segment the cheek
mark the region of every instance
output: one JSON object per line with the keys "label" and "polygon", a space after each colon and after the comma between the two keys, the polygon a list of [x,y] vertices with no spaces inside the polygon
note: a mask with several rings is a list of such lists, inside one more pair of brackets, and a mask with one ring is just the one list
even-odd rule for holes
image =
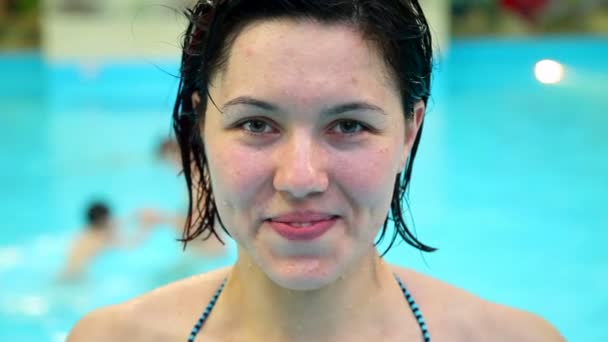
{"label": "cheek", "polygon": [[338,167],[334,174],[334,181],[338,183],[352,210],[350,220],[346,223],[351,226],[350,234],[358,241],[368,243],[373,240],[384,223],[389,210],[396,177],[395,169],[396,159],[396,151],[386,147],[358,153],[354,155],[346,156],[342,162],[343,167]]}
{"label": "cheek", "polygon": [[391,199],[396,173],[396,166],[398,163],[397,151],[388,147],[376,147],[376,148],[349,154],[341,158],[336,158],[335,181],[340,183],[343,190],[347,192],[352,201],[358,205],[366,207],[373,210],[382,210],[386,206],[387,198],[389,204]]}
{"label": "cheek", "polygon": [[267,158],[259,151],[236,146],[223,145],[223,147],[212,147],[208,150],[213,152],[208,155],[209,166],[212,178],[214,193],[218,206],[228,206],[232,208],[240,208],[247,207],[253,200],[255,196],[259,193],[260,187],[268,176],[268,168]]}

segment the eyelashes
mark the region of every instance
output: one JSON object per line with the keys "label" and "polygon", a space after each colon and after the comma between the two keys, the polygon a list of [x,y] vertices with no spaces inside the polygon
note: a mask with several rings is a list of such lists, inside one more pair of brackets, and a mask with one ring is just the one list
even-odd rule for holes
{"label": "eyelashes", "polygon": [[[358,120],[350,119],[341,119],[333,122],[327,129],[327,133],[333,136],[338,135],[349,137],[355,136],[369,132],[375,132],[375,130],[368,125]],[[234,125],[233,128],[239,129],[248,135],[259,136],[272,135],[279,134],[279,129],[276,128],[276,124],[267,119],[261,118],[252,118],[243,120]]]}
{"label": "eyelashes", "polygon": [[[334,133],[347,135],[351,136],[362,132],[368,129],[364,124],[356,120],[344,119],[345,120],[340,120],[333,125],[332,132]],[[336,131],[336,128],[341,128],[345,129],[342,132]]]}
{"label": "eyelashes", "polygon": [[250,119],[239,124],[238,127],[250,134],[257,135],[269,134],[276,133],[276,129],[273,126],[261,119]]}

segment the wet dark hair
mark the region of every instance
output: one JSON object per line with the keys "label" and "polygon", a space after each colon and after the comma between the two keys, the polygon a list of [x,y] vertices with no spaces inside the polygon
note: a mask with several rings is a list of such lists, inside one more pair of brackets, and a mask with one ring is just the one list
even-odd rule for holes
{"label": "wet dark hair", "polygon": [[[181,240],[184,244],[204,234],[203,239],[207,239],[212,235],[221,240],[214,228],[216,216],[223,229],[227,232],[218,215],[211,185],[205,152],[200,132],[209,101],[215,106],[209,92],[209,83],[215,74],[226,66],[231,46],[239,33],[252,22],[278,19],[311,20],[324,24],[345,24],[355,28],[378,48],[401,94],[403,109],[407,120],[413,117],[415,103],[421,100],[426,104],[430,95],[433,55],[430,31],[418,0],[207,0],[199,0],[195,6],[186,12],[190,22],[184,36],[179,88],[173,112],[173,125],[180,147],[185,179],[188,185],[189,195],[188,215]],[[403,208],[422,131],[422,124],[415,139],[406,168],[396,178],[390,209],[376,244],[380,243],[387,234],[389,221],[394,221],[394,231],[385,253],[391,248],[399,237],[412,246],[422,251],[429,252],[437,250],[420,242],[407,226]],[[197,91],[202,97],[197,109],[192,107],[192,96]],[[199,187],[199,198],[193,198],[192,186]],[[193,184],[193,169],[200,174],[197,184]],[[199,212],[195,222],[192,214],[195,209]]]}
{"label": "wet dark hair", "polygon": [[110,217],[111,213],[109,207],[105,203],[101,202],[92,202],[88,207],[86,211],[86,221],[89,226],[96,228],[103,227],[104,225]]}

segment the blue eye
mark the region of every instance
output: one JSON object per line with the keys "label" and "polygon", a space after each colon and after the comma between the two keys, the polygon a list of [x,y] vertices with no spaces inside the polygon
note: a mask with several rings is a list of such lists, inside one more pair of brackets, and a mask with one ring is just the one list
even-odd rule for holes
{"label": "blue eye", "polygon": [[332,129],[333,132],[348,135],[353,135],[361,132],[367,129],[365,126],[359,122],[354,120],[340,120]]}
{"label": "blue eye", "polygon": [[240,126],[245,130],[251,133],[256,134],[261,134],[272,133],[273,129],[269,124],[262,120],[254,119],[242,123]]}

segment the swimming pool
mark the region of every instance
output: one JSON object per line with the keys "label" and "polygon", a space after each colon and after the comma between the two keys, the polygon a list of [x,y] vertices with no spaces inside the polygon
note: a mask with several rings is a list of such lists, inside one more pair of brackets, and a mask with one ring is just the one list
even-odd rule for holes
{"label": "swimming pool", "polygon": [[[608,341],[608,214],[602,201],[608,193],[608,115],[608,91],[608,39],[573,37],[498,41],[494,40],[454,41],[448,56],[438,64],[435,85],[410,197],[418,235],[425,242],[440,248],[439,252],[424,256],[400,245],[386,257],[391,261],[415,268],[472,291],[488,299],[540,313],[558,327],[569,341]],[[0,340],[37,341],[60,341],[78,318],[96,307],[121,301],[185,275],[228,264],[236,257],[233,252],[225,260],[185,267],[169,232],[156,232],[151,241],[133,253],[114,251],[103,256],[94,266],[84,284],[69,286],[54,284],[53,278],[64,258],[66,246],[82,222],[81,218],[85,203],[94,198],[107,198],[119,217],[127,217],[142,204],[174,209],[182,204],[182,184],[170,170],[157,163],[151,155],[156,141],[170,132],[169,115],[177,82],[170,74],[178,69],[174,60],[154,66],[140,61],[110,61],[102,66],[82,68],[73,64],[47,65],[37,53],[0,56],[0,190]],[[544,58],[556,59],[566,67],[563,82],[549,87],[536,81],[532,72],[535,62]]]}

